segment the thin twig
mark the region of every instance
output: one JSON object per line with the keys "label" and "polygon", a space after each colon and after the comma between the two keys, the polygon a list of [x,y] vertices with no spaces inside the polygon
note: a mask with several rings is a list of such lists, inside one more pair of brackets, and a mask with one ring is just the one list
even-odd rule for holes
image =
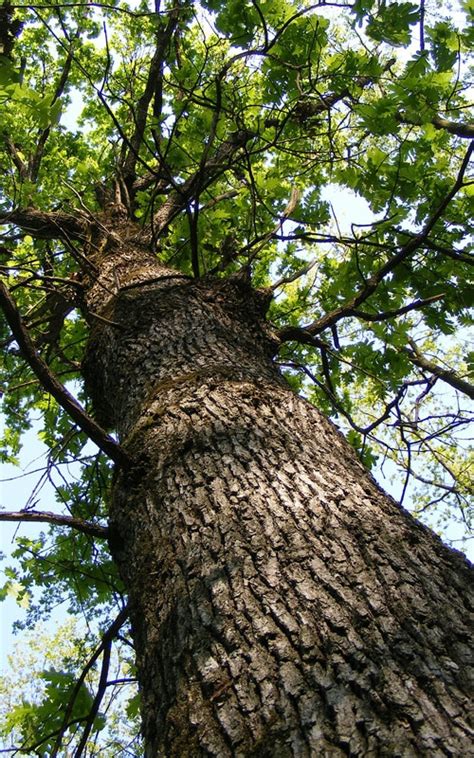
{"label": "thin twig", "polygon": [[363,320],[374,322],[386,320],[403,315],[413,310],[417,310],[422,308],[429,304],[433,303],[440,300],[445,297],[445,293],[443,293],[424,299],[419,299],[409,304],[398,309],[391,310],[373,314],[355,309],[347,315],[355,316]]}
{"label": "thin twig", "polygon": [[120,612],[114,621],[104,634],[100,643],[87,663],[84,667],[73,689],[66,707],[62,723],[57,733],[57,740],[49,758],[56,758],[62,742],[62,738],[66,730],[71,725],[70,718],[73,710],[74,704],[88,673],[92,668],[96,661],[111,643],[125,622],[128,616],[128,608],[124,607]]}
{"label": "thin twig", "polygon": [[[474,148],[474,141],[467,150],[454,185],[439,205],[427,222],[421,232],[409,240],[398,253],[393,256],[377,271],[367,280],[363,288],[352,298],[348,301],[307,326],[301,327],[299,331],[314,335],[318,334],[342,319],[352,315],[359,305],[366,300],[374,293],[381,281],[411,254],[415,252],[424,242],[433,228],[444,212],[451,201],[463,185],[463,179]],[[296,335],[297,327],[285,327],[279,331],[279,337],[284,341],[299,339]]]}
{"label": "thin twig", "polygon": [[80,758],[82,755],[91,731],[93,727],[93,724],[99,710],[100,704],[106,691],[108,674],[110,666],[110,660],[112,641],[113,638],[108,638],[105,643],[103,639],[103,653],[101,670],[99,682],[96,694],[91,708],[78,746],[74,752],[74,758]]}

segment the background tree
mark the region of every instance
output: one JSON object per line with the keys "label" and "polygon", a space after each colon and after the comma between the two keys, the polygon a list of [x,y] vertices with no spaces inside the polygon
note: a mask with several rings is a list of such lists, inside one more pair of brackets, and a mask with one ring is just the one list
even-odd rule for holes
{"label": "background tree", "polygon": [[[95,638],[77,618],[71,618],[58,625],[53,634],[40,622],[22,635],[21,641],[16,643],[9,659],[9,671],[0,678],[0,734],[3,739],[3,749],[14,753],[18,744],[38,745],[36,751],[45,755],[54,745],[58,728],[63,720],[65,704],[75,695],[71,711],[73,725],[61,751],[64,756],[73,756],[81,738],[81,718],[89,714],[93,701],[93,695],[99,684],[98,669],[89,663],[95,647]],[[124,687],[133,687],[135,681],[129,648],[124,651],[122,642],[122,649],[118,646],[110,667],[110,681],[101,704],[102,712],[96,718],[91,736],[85,747],[87,755],[108,758],[119,756],[137,756],[142,754],[140,745],[137,694],[128,704],[122,693]],[[87,671],[75,693],[76,683],[85,668]],[[48,732],[53,736],[44,738]]]}
{"label": "background tree", "polygon": [[[44,475],[54,483],[61,511],[37,512],[34,495],[25,511],[1,513],[2,519],[50,522],[51,530],[35,539],[20,538],[9,580],[34,596],[29,617],[43,616],[66,595],[71,611],[98,620],[100,640],[92,657],[101,666],[97,690],[86,713],[77,713],[82,682],[64,702],[62,718],[48,734],[26,735],[19,750],[58,755],[79,723],[83,728],[73,754],[84,755],[97,724],[109,673],[111,647],[130,613],[142,698],[143,726],[148,755],[305,755],[328,750],[338,754],[459,754],[468,744],[467,566],[377,489],[349,448],[318,411],[290,391],[288,383],[341,425],[365,465],[396,464],[403,470],[402,500],[412,479],[416,510],[443,520],[447,513],[469,528],[471,484],[466,432],[472,356],[465,347],[470,289],[470,161],[474,128],[468,119],[470,4],[445,19],[436,8],[408,3],[187,2],[157,3],[145,4],[47,3],[2,7],[0,94],[2,106],[2,257],[4,460],[14,461],[34,412],[41,411],[42,437],[51,450]],[[354,217],[340,219],[340,193]],[[73,460],[77,464],[73,478],[63,474]]]}

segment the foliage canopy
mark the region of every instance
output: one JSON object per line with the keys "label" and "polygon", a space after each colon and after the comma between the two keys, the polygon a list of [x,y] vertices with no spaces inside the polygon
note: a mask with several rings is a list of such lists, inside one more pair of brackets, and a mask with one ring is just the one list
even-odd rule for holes
{"label": "foliage canopy", "polygon": [[[4,0],[0,13],[1,193],[0,197],[2,301],[7,318],[1,323],[4,432],[0,450],[3,462],[15,462],[33,417],[41,416],[40,435],[51,451],[42,477],[54,483],[58,508],[50,517],[51,528],[34,539],[20,537],[3,593],[19,587],[19,595],[32,597],[29,614],[32,623],[66,596],[72,613],[85,615],[107,629],[106,619],[123,600],[123,590],[103,540],[110,469],[106,454],[93,451],[84,428],[46,390],[20,336],[24,330],[51,373],[68,383],[87,409],[88,401],[81,383],[81,363],[88,327],[81,314],[81,271],[87,264],[80,249],[83,223],[115,203],[137,227],[137,237],[156,251],[160,259],[188,276],[251,276],[253,285],[273,295],[269,316],[280,342],[279,361],[294,389],[303,393],[342,427],[368,467],[400,477],[402,497],[408,492],[416,512],[440,525],[453,518],[469,532],[472,518],[472,453],[467,436],[474,352],[468,350],[466,337],[472,294],[471,220],[474,183],[468,176],[474,130],[469,114],[473,6],[471,0],[441,14],[435,2],[307,2],[303,0],[208,0],[204,2],[42,2],[35,5],[12,5]],[[84,719],[89,732],[102,726],[96,716]],[[27,512],[17,518],[35,520],[33,493]],[[47,743],[34,749],[43,756]],[[72,478],[65,471],[75,461]]]}

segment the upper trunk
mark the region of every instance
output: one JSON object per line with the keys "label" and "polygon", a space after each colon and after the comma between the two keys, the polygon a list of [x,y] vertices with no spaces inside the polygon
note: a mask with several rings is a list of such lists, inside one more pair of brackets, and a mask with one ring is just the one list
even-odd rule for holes
{"label": "upper trunk", "polygon": [[160,266],[150,256],[118,247],[101,264],[110,268],[88,293],[89,307],[96,312],[85,368],[99,417],[116,429],[136,465],[117,475],[111,507],[111,547],[128,589],[143,705],[143,728],[148,756],[474,755],[468,722],[473,673],[468,621],[474,602],[470,566],[380,491],[336,429],[312,406],[291,392],[272,363],[274,344],[263,319],[261,296],[239,281],[192,281]]}

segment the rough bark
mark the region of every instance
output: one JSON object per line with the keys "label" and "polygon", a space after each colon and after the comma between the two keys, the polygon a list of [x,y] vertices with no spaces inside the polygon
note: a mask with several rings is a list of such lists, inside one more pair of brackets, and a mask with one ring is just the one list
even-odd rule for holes
{"label": "rough bark", "polygon": [[102,275],[90,285],[85,305],[94,313],[85,372],[100,421],[116,428],[135,466],[117,474],[110,512],[111,548],[128,588],[143,707],[143,727],[147,756],[445,756],[474,755],[472,712],[473,659],[470,644],[474,598],[471,568],[461,555],[447,548],[379,489],[335,428],[313,406],[291,392],[272,363],[276,344],[264,321],[264,299],[242,281],[190,280],[162,267],[151,256],[116,239],[94,259]]}

